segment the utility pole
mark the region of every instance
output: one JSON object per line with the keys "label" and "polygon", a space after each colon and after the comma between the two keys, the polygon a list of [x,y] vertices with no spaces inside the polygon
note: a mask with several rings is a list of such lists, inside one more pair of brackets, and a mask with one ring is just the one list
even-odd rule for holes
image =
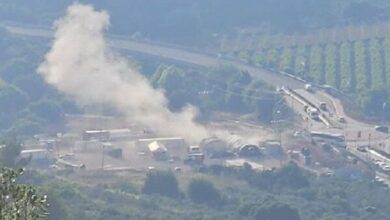
{"label": "utility pole", "polygon": [[[276,110],[275,112],[275,116],[274,119],[276,119],[270,122],[276,125],[276,127],[278,134],[279,142],[281,149],[283,149],[282,140],[282,131],[281,122],[282,124],[283,120],[281,120],[281,112],[280,110]],[[282,155],[281,153],[279,160],[280,166],[282,165]]]}
{"label": "utility pole", "polygon": [[386,110],[387,104],[385,101],[382,106],[382,123],[385,124],[385,112]]}
{"label": "utility pole", "polygon": [[103,171],[104,169],[104,162],[105,158],[104,151],[105,147],[103,143],[102,148],[102,158],[101,165]]}
{"label": "utility pole", "polygon": [[371,147],[371,133],[369,133],[368,136],[368,146]]}
{"label": "utility pole", "polygon": [[[279,128],[279,141],[281,149],[282,152],[283,152],[282,141],[282,131],[280,125],[278,126]],[[280,166],[282,166],[282,159],[283,153],[282,154],[281,152],[279,163],[280,161]]]}

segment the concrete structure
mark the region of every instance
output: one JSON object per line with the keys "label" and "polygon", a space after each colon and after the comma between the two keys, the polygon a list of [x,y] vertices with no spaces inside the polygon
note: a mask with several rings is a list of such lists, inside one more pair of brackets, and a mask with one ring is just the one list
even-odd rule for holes
{"label": "concrete structure", "polygon": [[58,168],[74,171],[75,170],[85,169],[86,168],[85,164],[79,164],[73,163],[69,161],[67,161],[63,159],[59,159],[56,161],[56,165],[58,166]]}
{"label": "concrete structure", "polygon": [[218,138],[214,137],[210,137],[212,138],[207,138],[202,140],[199,146],[206,154],[211,155],[220,155],[231,150],[228,146],[227,143]]}
{"label": "concrete structure", "polygon": [[110,138],[110,132],[107,130],[87,130],[82,133],[82,140],[85,141],[90,141],[94,140],[103,141],[108,141]]}
{"label": "concrete structure", "polygon": [[188,154],[186,160],[185,158],[184,163],[191,165],[199,165],[203,164],[205,157],[206,156],[202,153],[190,153],[192,154]]}
{"label": "concrete structure", "polygon": [[264,166],[261,164],[250,161],[248,161],[244,159],[235,159],[231,160],[227,160],[224,162],[224,166],[229,167],[244,167],[246,163],[252,167],[252,169],[262,171],[264,170]]}
{"label": "concrete structure", "polygon": [[49,154],[47,149],[32,149],[30,150],[22,150],[20,153],[20,158],[31,158],[32,161],[37,160],[44,160],[48,159]]}
{"label": "concrete structure", "polygon": [[279,141],[270,140],[272,141],[267,141],[263,143],[262,144],[263,150],[264,148],[264,153],[270,156],[277,157],[283,154],[283,150]]}
{"label": "concrete structure", "polygon": [[200,153],[201,151],[200,147],[198,146],[190,146],[188,149],[189,154],[194,153]]}
{"label": "concrete structure", "polygon": [[92,140],[90,141],[78,141],[74,142],[72,149],[72,151],[77,152],[94,151],[103,149],[102,148],[102,142],[97,140]]}
{"label": "concrete structure", "polygon": [[205,139],[200,143],[200,146],[203,151],[209,155],[226,155],[230,154],[235,153],[241,156],[248,157],[254,156],[258,156],[262,153],[262,149],[260,148],[259,144],[248,140],[241,137],[237,135],[230,135],[226,140],[222,140],[218,138],[214,137]]}
{"label": "concrete structure", "polygon": [[255,143],[247,140],[237,135],[233,135],[229,137],[227,141],[228,146],[233,149],[233,151],[237,153],[238,155],[246,157],[258,156],[262,154],[262,150],[259,145],[258,143]]}
{"label": "concrete structure", "polygon": [[111,142],[112,141],[124,140],[131,139],[133,136],[133,134],[131,130],[127,128],[123,128],[125,129],[114,129],[108,130],[109,132]]}

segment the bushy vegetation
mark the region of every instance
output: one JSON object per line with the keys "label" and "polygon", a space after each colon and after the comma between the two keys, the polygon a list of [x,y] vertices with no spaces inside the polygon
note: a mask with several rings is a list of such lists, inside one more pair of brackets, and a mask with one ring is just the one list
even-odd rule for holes
{"label": "bushy vegetation", "polygon": [[248,216],[255,220],[261,220],[265,219],[270,220],[279,220],[283,219],[296,220],[301,220],[301,218],[298,211],[290,206],[276,201],[271,197],[264,201],[252,204],[246,204],[241,207],[239,211],[243,216]]}
{"label": "bushy vegetation", "polygon": [[156,171],[156,172],[152,171],[148,173],[143,187],[142,192],[146,194],[155,194],[163,196],[172,197],[172,198],[179,197],[180,194],[177,180],[173,173],[169,172]]}
{"label": "bushy vegetation", "polygon": [[18,158],[19,154],[20,154],[22,147],[18,140],[14,137],[5,137],[0,140],[0,167],[14,167],[26,165],[27,161],[22,160]]}
{"label": "bushy vegetation", "polygon": [[40,58],[43,57],[45,46],[44,42],[40,41],[29,41],[9,34],[4,30],[0,28],[0,125],[0,134],[22,134],[29,135],[38,133],[46,130],[49,125],[53,127],[61,128],[64,113],[71,113],[77,111],[75,105],[57,93],[56,90],[47,85],[41,77],[36,72],[36,68],[41,61]]}
{"label": "bushy vegetation", "polygon": [[[81,112],[76,105],[44,82],[40,75],[36,73],[36,69],[44,55],[45,43],[37,39],[28,41],[26,39],[11,35],[2,30],[0,37],[0,58],[0,106],[0,134],[32,135],[40,132],[55,133],[63,129],[64,115]],[[152,84],[156,87],[164,89],[169,102],[169,107],[175,111],[179,110],[189,103],[200,108],[200,115],[208,115],[209,111],[217,110],[247,113],[257,112],[260,119],[267,122],[272,119],[273,104],[278,97],[272,92],[273,88],[269,87],[262,82],[251,77],[250,73],[240,71],[231,67],[224,67],[208,70],[182,69],[174,66],[153,64],[151,68],[146,64],[154,61],[148,61],[141,66],[146,68],[146,75],[151,72],[150,79]]]}
{"label": "bushy vegetation", "polygon": [[47,219],[47,208],[48,204],[46,195],[42,196],[38,194],[37,190],[31,186],[22,184],[15,183],[20,175],[23,174],[23,169],[16,170],[1,168],[0,173],[0,182],[2,183],[0,187],[0,219],[6,220],[17,219],[33,219],[31,220]]}
{"label": "bushy vegetation", "polygon": [[220,192],[216,188],[213,183],[204,179],[195,179],[191,180],[188,186],[187,192],[188,196],[193,202],[200,203],[205,203],[211,205],[220,204],[222,199],[221,196]]}
{"label": "bushy vegetation", "polygon": [[260,80],[252,78],[250,73],[228,66],[224,66],[206,71],[197,71],[189,69],[184,69],[174,66],[160,65],[150,78],[153,85],[158,88],[163,88],[169,100],[169,107],[175,111],[179,110],[187,104],[191,104],[200,108],[200,115],[206,116],[211,110],[224,111],[240,113],[256,113],[261,121],[268,122],[273,119],[273,114],[276,102],[280,100],[280,96],[274,92],[274,88],[270,87]]}
{"label": "bushy vegetation", "polygon": [[[270,171],[262,171],[254,170],[248,165],[242,168],[208,167],[203,174],[191,172],[174,174],[156,170],[146,173],[145,182],[135,186],[140,190],[134,190],[133,183],[140,180],[127,178],[129,190],[122,184],[116,183],[125,176],[111,173],[80,174],[91,177],[85,181],[89,184],[80,184],[35,173],[27,173],[24,178],[24,182],[37,184],[41,190],[48,193],[50,219],[60,220],[65,219],[133,219],[137,220],[152,219],[187,219],[191,220],[200,219],[210,220],[219,219],[231,220],[236,219],[255,220],[262,219],[325,220],[329,219],[358,220],[386,220],[390,212],[387,208],[390,201],[388,189],[377,185],[363,178],[356,180],[336,176],[319,177],[313,176],[302,170],[294,164],[290,164],[283,168]],[[151,173],[155,173],[154,187],[158,189],[158,193],[145,193],[142,189],[150,179]],[[187,191],[178,197],[165,196],[174,189],[176,195],[176,184]],[[172,187],[166,187],[168,182]]]}
{"label": "bushy vegetation", "polygon": [[[245,0],[241,1],[227,0],[199,0],[195,1],[167,0],[150,1],[134,0],[101,1],[97,0],[82,0],[78,2],[96,5],[97,8],[107,10],[112,16],[112,31],[117,34],[134,35],[171,42],[195,45],[208,45],[218,33],[236,34],[236,30],[252,28],[267,32],[290,32],[304,31],[326,27],[357,23],[369,24],[388,19],[390,12],[385,7],[387,1],[379,0],[371,1],[349,0],[319,0],[315,1],[307,0],[277,0],[273,1],[265,0]],[[0,6],[0,19],[29,23],[50,25],[52,21],[63,14],[66,7],[74,2],[73,0],[58,0],[54,2],[50,0],[43,0],[31,2],[26,2],[22,0],[3,0]]]}
{"label": "bushy vegetation", "polygon": [[[344,28],[343,36],[348,36],[348,40],[337,41],[339,34],[334,34],[331,28],[347,25],[368,25],[388,20],[390,12],[385,8],[385,1],[325,0],[313,2],[306,0],[293,1],[285,0],[274,1],[262,0],[231,1],[215,0],[211,2],[206,0],[185,2],[177,0],[147,2],[137,0],[108,2],[85,0],[81,3],[90,3],[99,9],[107,10],[112,16],[111,32],[125,35],[189,45],[201,45],[214,48],[224,40],[226,35],[239,44],[232,44],[230,40],[224,43],[234,48],[233,53],[242,60],[271,67],[301,76],[321,84],[329,84],[343,91],[355,94],[357,102],[366,113],[375,116],[379,112],[385,112],[386,118],[390,118],[390,110],[366,105],[372,102],[374,93],[383,92],[382,97],[389,96],[387,86],[390,58],[387,37],[370,37],[370,26],[359,26],[351,34],[363,32],[361,38],[350,37],[350,28]],[[37,131],[48,120],[58,121],[66,106],[71,108],[60,99],[46,98],[47,94],[52,94],[37,75],[30,74],[37,64],[36,55],[43,50],[24,41],[22,46],[11,45],[2,50],[6,59],[1,68],[1,76],[4,81],[13,83],[3,85],[0,99],[7,107],[0,114],[0,126],[11,131]],[[7,20],[48,25],[63,14],[64,9],[74,1],[68,0],[52,2],[47,0],[31,3],[7,0],[0,3],[0,17]],[[215,95],[230,109],[240,110],[244,108],[237,93],[243,93],[236,85],[221,85],[217,89],[230,92],[229,96]],[[203,102],[187,90],[188,86],[180,82],[181,86],[169,97],[178,101],[170,103],[172,108],[179,108],[188,101],[187,97],[191,96],[190,102]],[[176,73],[177,77],[163,76],[155,82],[168,91],[173,89],[172,85],[184,78],[189,78],[189,74]],[[320,35],[309,38],[298,35],[314,29]],[[8,39],[3,39],[3,48],[10,44]],[[267,33],[265,38],[259,37],[255,33]],[[14,97],[13,102],[9,102],[9,96]],[[9,117],[7,111],[12,113],[14,117]],[[36,112],[44,108],[46,112]],[[33,102],[38,102],[33,106],[29,106]],[[279,37],[281,32],[286,37]],[[6,35],[3,30],[1,36]],[[13,124],[17,117],[17,123]]]}

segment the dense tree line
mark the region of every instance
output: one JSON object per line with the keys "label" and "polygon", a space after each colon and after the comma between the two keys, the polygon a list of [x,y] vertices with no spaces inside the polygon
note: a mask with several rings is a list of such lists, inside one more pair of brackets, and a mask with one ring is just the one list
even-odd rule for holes
{"label": "dense tree line", "polygon": [[[289,33],[342,25],[349,24],[366,24],[386,20],[389,16],[389,11],[383,8],[387,5],[379,0],[374,1],[334,0],[318,0],[314,2],[310,0],[278,0],[274,1],[264,0],[246,0],[242,1],[224,0],[200,0],[196,1],[166,0],[151,1],[133,0],[102,1],[96,0],[81,0],[82,3],[92,4],[99,9],[104,9],[112,15],[112,32],[129,36],[135,34],[139,36],[176,43],[208,45],[216,33],[223,33],[234,34],[237,30],[249,27],[260,27],[268,32],[285,32]],[[58,0],[54,2],[50,0],[44,0],[32,2],[27,2],[20,0],[3,0],[0,5],[0,19],[45,25],[49,25],[64,13],[66,7],[74,2],[73,0]]]}
{"label": "dense tree line", "polygon": [[390,78],[390,41],[388,38],[382,39],[373,38],[368,40],[361,40],[352,42],[332,43],[317,45],[312,45],[298,46],[283,48],[270,48],[255,52],[253,56],[250,60],[254,64],[287,72],[301,77],[316,84],[325,85],[329,85],[353,97],[360,106],[363,111],[371,116],[380,116],[380,118],[390,119],[390,109],[381,107],[386,103],[390,103],[390,90],[388,86]]}
{"label": "dense tree line", "polygon": [[235,68],[227,66],[223,66],[206,71],[197,71],[189,69],[183,69],[175,66],[161,65],[156,68],[150,79],[153,85],[158,88],[163,88],[169,101],[169,108],[174,111],[178,111],[186,105],[191,104],[199,108],[201,115],[207,115],[211,111],[224,111],[242,113],[256,113],[261,121],[268,122],[272,120],[273,116],[273,110],[277,101],[280,97],[274,93],[274,89],[263,82],[252,78],[251,73],[239,70]]}
{"label": "dense tree line", "polygon": [[45,42],[37,40],[33,41],[29,41],[9,34],[0,28],[0,107],[0,134],[24,134],[29,135],[38,133],[46,130],[49,125],[56,127],[60,130],[62,126],[63,116],[66,113],[78,112],[77,106],[61,95],[53,88],[46,84],[42,78],[36,73],[36,69],[41,61],[40,59],[43,55],[45,51]]}
{"label": "dense tree line", "polygon": [[345,42],[340,45],[340,67],[339,71],[340,79],[340,85],[339,87],[342,91],[346,92],[350,92],[354,90],[353,85],[355,85],[354,72],[351,70],[353,69],[351,64],[352,62],[352,49],[349,42]]}
{"label": "dense tree line", "polygon": [[[94,183],[90,181],[88,185],[80,184],[51,176],[34,173],[27,173],[21,181],[38,184],[38,188],[47,194],[50,205],[48,209],[49,219],[63,220],[67,219],[160,219],[224,219],[228,220],[239,219],[253,220],[268,219],[318,220],[335,219],[343,219],[347,220],[358,219],[364,220],[372,219],[383,220],[387,219],[389,212],[387,205],[390,199],[388,189],[373,183],[363,178],[355,180],[339,176],[325,176],[315,177],[302,170],[294,164],[290,164],[283,168],[266,171],[253,170],[248,164],[243,167],[230,168],[216,165],[207,167],[200,173],[193,171],[175,173],[168,171],[151,170],[146,173],[137,172],[136,176],[145,175],[145,179],[138,185],[139,179],[126,178],[122,175],[95,172],[86,175],[95,180],[106,178],[104,184]],[[151,191],[144,190],[152,186]]]}

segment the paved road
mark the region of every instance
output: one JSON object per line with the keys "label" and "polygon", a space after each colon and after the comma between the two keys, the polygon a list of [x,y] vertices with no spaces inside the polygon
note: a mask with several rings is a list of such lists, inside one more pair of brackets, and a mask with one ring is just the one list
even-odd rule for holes
{"label": "paved road", "polygon": [[[107,35],[108,42],[111,47],[118,49],[161,57],[194,65],[205,67],[214,67],[222,65],[229,65],[249,72],[256,78],[260,79],[276,87],[284,86],[299,92],[309,100],[317,104],[325,100],[331,108],[335,115],[332,121],[338,128],[328,128],[321,126],[316,122],[312,120],[313,127],[317,130],[322,130],[332,132],[343,133],[352,139],[355,137],[358,131],[362,131],[362,139],[368,139],[368,133],[372,135],[371,139],[386,138],[382,135],[378,135],[373,129],[373,125],[368,124],[357,121],[351,118],[346,115],[340,101],[328,95],[322,91],[318,91],[314,94],[309,94],[302,90],[305,83],[282,74],[269,71],[259,67],[249,65],[239,61],[226,59],[211,55],[173,47],[165,46],[155,43],[150,43],[140,42],[118,36]],[[53,38],[53,32],[48,29],[43,29],[30,27],[24,28],[24,27],[5,25],[1,25],[7,29],[10,33],[32,37],[47,38]],[[337,122],[337,116],[342,116],[347,118],[347,124],[341,124]],[[297,109],[297,112],[302,114],[303,112]],[[300,106],[297,108],[304,108]]]}
{"label": "paved road", "polygon": [[[257,67],[246,64],[238,61],[221,58],[207,54],[205,54],[188,50],[164,46],[148,42],[149,43],[140,42],[129,39],[124,40],[123,37],[113,36],[108,36],[109,45],[114,48],[124,50],[161,57],[187,63],[190,64],[205,67],[215,67],[223,65],[234,66],[239,69],[248,71],[253,76],[262,80],[276,87],[283,85],[293,89],[304,87],[304,83],[291,78],[287,76],[276,73]],[[9,33],[33,37],[48,38],[53,38],[53,32],[47,29],[29,28],[22,28],[20,27],[3,25]]]}
{"label": "paved road", "polygon": [[[345,114],[343,106],[339,100],[326,94],[322,91],[318,91],[313,95],[308,95],[301,90],[304,86],[305,82],[298,80],[286,75],[269,71],[256,66],[252,66],[239,61],[222,58],[220,57],[184,49],[166,46],[149,42],[140,42],[117,36],[107,36],[108,41],[110,46],[116,49],[161,57],[194,65],[205,67],[214,67],[222,65],[228,65],[233,66],[239,69],[248,71],[254,77],[260,79],[276,87],[284,86],[297,91],[301,91],[304,96],[316,104],[325,100],[337,116],[342,116],[347,118],[347,123],[337,128],[328,128],[321,126],[316,122],[308,123],[308,127],[319,129],[323,131],[342,133],[352,141],[363,142],[367,140],[370,133],[372,139],[386,139],[386,136],[374,131],[372,125],[357,121],[349,117]],[[3,25],[9,33],[32,37],[47,38],[53,38],[53,33],[51,30],[27,27],[29,28]],[[291,101],[293,107],[297,109],[297,112],[303,115],[303,106],[296,105]],[[362,138],[356,140],[355,136],[358,131],[362,131]],[[341,125],[337,121],[337,117],[332,120],[335,124]]]}

